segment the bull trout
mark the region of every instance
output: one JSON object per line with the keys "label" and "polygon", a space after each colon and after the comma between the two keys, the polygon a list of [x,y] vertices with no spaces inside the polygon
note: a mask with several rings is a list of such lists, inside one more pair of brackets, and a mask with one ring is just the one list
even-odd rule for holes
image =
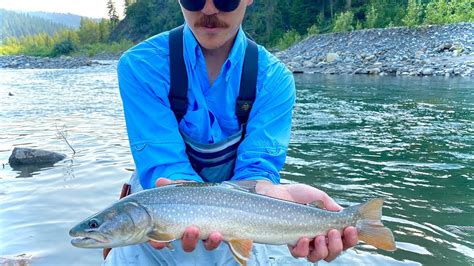
{"label": "bull trout", "polygon": [[207,239],[210,233],[216,231],[220,232],[230,248],[234,257],[241,265],[245,265],[250,256],[253,243],[280,245],[285,244],[293,245],[302,237],[313,238],[317,235],[326,235],[328,230],[335,229],[341,231],[348,226],[356,226],[360,240],[381,249],[392,251],[396,249],[392,232],[381,223],[383,198],[376,198],[362,204],[355,205],[338,212],[326,211],[312,204],[301,204],[261,195],[230,182],[220,184],[206,183],[179,183],[142,191],[126,197],[109,207],[86,219],[71,229],[69,233],[74,238],[71,242],[74,246],[84,248],[110,248],[143,243],[149,241],[170,242],[181,238],[186,227],[193,225],[199,227],[201,239]]}

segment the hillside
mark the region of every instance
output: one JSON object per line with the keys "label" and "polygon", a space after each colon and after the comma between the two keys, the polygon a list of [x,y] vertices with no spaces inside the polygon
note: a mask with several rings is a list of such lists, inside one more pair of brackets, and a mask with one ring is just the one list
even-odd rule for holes
{"label": "hillside", "polygon": [[0,9],[0,41],[6,38],[11,37],[21,37],[29,35],[33,35],[44,32],[51,35],[58,31],[67,27],[67,26],[47,20],[46,19],[22,13]]}
{"label": "hillside", "polygon": [[58,13],[44,12],[38,11],[36,12],[27,12],[27,14],[36,17],[42,18],[49,21],[63,25],[64,25],[71,28],[78,29],[80,25],[81,16],[69,13],[63,14],[65,13]]}

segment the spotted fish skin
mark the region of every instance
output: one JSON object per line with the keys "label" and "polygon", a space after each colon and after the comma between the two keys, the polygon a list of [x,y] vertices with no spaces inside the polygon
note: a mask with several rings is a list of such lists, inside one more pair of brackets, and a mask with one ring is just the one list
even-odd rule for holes
{"label": "spotted fish skin", "polygon": [[166,233],[171,234],[179,239],[187,226],[194,225],[200,229],[201,238],[206,239],[209,234],[214,231],[222,232],[225,240],[236,239],[251,239],[256,243],[277,244],[295,244],[300,237],[313,237],[320,234],[324,235],[331,228],[341,230],[348,226],[355,226],[360,216],[355,208],[349,208],[339,212],[333,212],[322,210],[313,206],[294,203],[236,189],[231,189],[221,185],[213,185],[196,183],[176,186],[169,186],[157,189],[143,191],[125,199],[125,201],[133,201],[145,207],[155,222]]}
{"label": "spotted fish skin", "polygon": [[186,227],[193,225],[199,227],[201,239],[206,239],[214,231],[220,232],[228,243],[237,261],[244,266],[253,242],[273,245],[288,244],[294,245],[302,237],[312,238],[318,235],[326,235],[328,230],[335,229],[341,231],[348,226],[356,226],[360,239],[373,246],[387,250],[395,250],[395,243],[391,231],[382,225],[381,221],[383,199],[374,199],[362,204],[355,205],[338,212],[330,212],[311,205],[301,204],[257,194],[247,189],[240,188],[233,183],[224,182],[223,184],[203,183],[179,183],[142,191],[126,197],[100,212],[86,219],[71,229],[70,235],[76,238],[71,241],[74,246],[85,248],[99,248],[125,246],[149,241],[168,242],[181,238]]}

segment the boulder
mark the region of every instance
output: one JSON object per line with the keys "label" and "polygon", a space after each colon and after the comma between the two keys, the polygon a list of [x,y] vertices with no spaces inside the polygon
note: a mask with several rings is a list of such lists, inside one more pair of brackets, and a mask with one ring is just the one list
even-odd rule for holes
{"label": "boulder", "polygon": [[326,56],[326,62],[330,63],[338,60],[339,59],[339,55],[336,53],[328,53]]}
{"label": "boulder", "polygon": [[53,164],[66,158],[65,154],[58,153],[39,149],[21,148],[15,147],[9,159],[9,163],[12,167],[17,166],[26,165],[49,164]]}

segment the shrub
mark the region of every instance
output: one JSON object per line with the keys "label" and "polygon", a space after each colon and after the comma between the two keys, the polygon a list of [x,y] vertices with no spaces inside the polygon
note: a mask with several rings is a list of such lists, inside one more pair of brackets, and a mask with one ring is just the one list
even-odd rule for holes
{"label": "shrub", "polygon": [[77,48],[74,44],[70,39],[67,39],[55,44],[52,51],[52,56],[68,55],[69,54],[75,51]]}
{"label": "shrub", "polygon": [[354,29],[353,25],[354,15],[351,11],[346,11],[348,12],[343,12],[339,14],[336,18],[333,29],[333,32],[346,32],[353,31]]}
{"label": "shrub", "polygon": [[418,1],[420,0],[408,0],[407,12],[402,21],[405,26],[413,27],[419,25],[421,21],[421,18],[423,10],[423,5]]}
{"label": "shrub", "polygon": [[280,50],[284,50],[296,43],[300,41],[302,38],[300,34],[295,30],[289,30],[281,37],[277,44],[277,48]]}

